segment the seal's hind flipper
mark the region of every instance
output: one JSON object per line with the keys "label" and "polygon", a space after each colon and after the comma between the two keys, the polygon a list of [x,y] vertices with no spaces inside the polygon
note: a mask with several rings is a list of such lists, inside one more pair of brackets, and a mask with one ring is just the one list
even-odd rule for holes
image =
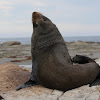
{"label": "seal's hind flipper", "polygon": [[17,87],[16,90],[20,90],[20,89],[32,86],[38,85],[38,83],[39,82],[30,80],[25,83]]}
{"label": "seal's hind flipper", "polygon": [[4,99],[1,95],[0,98],[0,100],[3,100]]}
{"label": "seal's hind flipper", "polygon": [[72,62],[82,64],[93,62],[96,62],[94,60],[88,57],[81,55],[76,55],[76,56],[72,58]]}
{"label": "seal's hind flipper", "polygon": [[89,87],[94,86],[100,85],[100,73],[95,80],[89,85]]}

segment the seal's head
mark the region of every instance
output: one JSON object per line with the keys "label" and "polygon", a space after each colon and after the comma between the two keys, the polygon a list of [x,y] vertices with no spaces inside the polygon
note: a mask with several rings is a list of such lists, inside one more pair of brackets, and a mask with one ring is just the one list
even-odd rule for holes
{"label": "seal's head", "polygon": [[37,12],[33,12],[32,15],[32,22],[36,23],[37,25],[39,21],[42,20],[43,20],[43,15],[41,13]]}
{"label": "seal's head", "polygon": [[[37,29],[38,28],[38,31],[40,31],[41,32],[42,31],[43,33],[46,33],[48,30],[51,30],[51,28],[50,28],[51,26],[53,27],[52,24],[54,24],[51,22],[51,20],[43,15],[41,13],[38,12],[34,12],[32,13],[32,23],[33,23],[33,29]],[[49,27],[50,26],[50,27]]]}

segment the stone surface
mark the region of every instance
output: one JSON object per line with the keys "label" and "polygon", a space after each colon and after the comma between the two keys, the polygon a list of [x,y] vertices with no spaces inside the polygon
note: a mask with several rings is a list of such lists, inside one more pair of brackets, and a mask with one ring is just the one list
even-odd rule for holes
{"label": "stone surface", "polygon": [[16,87],[25,82],[30,78],[30,73],[28,69],[26,68],[27,69],[23,68],[22,68],[15,64],[5,63],[7,64],[0,64],[0,92],[7,92],[7,91],[15,89]]}
{"label": "stone surface", "polygon": [[14,90],[2,93],[0,93],[1,96],[6,100],[100,100],[100,86],[90,87],[87,85],[85,86],[84,86],[71,90],[68,91],[64,93],[64,92],[56,90],[48,89],[41,86],[37,86],[25,88],[21,90],[17,91]]}
{"label": "stone surface", "polygon": [[94,60],[100,65],[100,58],[98,59]]}
{"label": "stone surface", "polygon": [[[6,46],[0,46],[0,64],[4,63],[7,62],[5,63],[10,63],[12,62],[19,65],[30,65],[32,64],[31,59],[26,58],[29,57],[31,58],[31,45],[29,44],[22,44],[24,45],[20,45]],[[94,59],[100,58],[100,43],[92,43],[79,41],[77,42],[67,42],[66,45],[67,45],[70,56],[73,57],[76,55],[84,55]]]}
{"label": "stone surface", "polygon": [[2,46],[11,46],[16,45],[20,45],[21,43],[17,41],[8,41],[10,42],[6,42],[2,43]]}
{"label": "stone surface", "polygon": [[[85,85],[75,89],[67,91],[65,93],[62,91],[49,89],[41,86],[34,86],[22,89],[18,91],[15,90],[15,88],[16,86],[21,84],[28,80],[30,75],[30,70],[26,69],[28,68],[22,67],[20,69],[20,67],[14,64],[10,64],[6,63],[7,64],[1,64],[0,67],[0,90],[1,88],[0,92],[0,96],[4,98],[6,100],[100,100],[100,86],[96,86],[90,87],[87,85]],[[100,60],[100,59],[98,59],[98,63]]]}
{"label": "stone surface", "polygon": [[86,86],[84,86],[71,90],[64,93],[59,99],[60,100],[99,100],[100,98],[100,86],[89,87],[87,84]]}
{"label": "stone surface", "polygon": [[71,45],[88,45],[88,43],[86,42],[81,41],[77,41],[75,42],[70,42]]}

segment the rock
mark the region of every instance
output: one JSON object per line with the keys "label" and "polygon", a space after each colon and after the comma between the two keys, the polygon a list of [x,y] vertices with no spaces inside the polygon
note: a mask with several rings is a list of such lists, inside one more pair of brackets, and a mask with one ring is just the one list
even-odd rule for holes
{"label": "rock", "polygon": [[[23,58],[28,60],[30,59],[31,62],[31,45],[13,45],[13,46],[2,46],[0,47],[0,57],[4,58],[4,57],[7,58],[9,60],[10,58],[11,60],[20,60],[20,58]],[[2,61],[0,61],[0,64],[2,64]],[[16,58],[16,59],[11,59],[11,58]],[[17,58],[19,58],[17,59]],[[5,61],[6,62],[6,61]],[[30,63],[31,64],[31,63]]]}
{"label": "rock", "polygon": [[[87,84],[86,86],[84,86],[71,90],[64,93],[59,99],[60,100],[99,100],[100,98],[100,86],[89,87]],[[95,98],[95,96],[96,96],[96,97]]]}
{"label": "rock", "polygon": [[7,64],[0,64],[0,92],[6,92],[11,90],[15,90],[16,87],[25,82],[30,78],[30,73],[27,69],[26,71],[25,68],[23,69],[17,65],[15,64],[5,63]]}
{"label": "rock", "polygon": [[88,45],[88,43],[86,42],[81,41],[77,41],[75,42],[71,42],[68,44],[73,45]]}
{"label": "rock", "polygon": [[8,63],[4,64],[1,64],[0,67],[0,96],[6,100],[100,100],[100,86],[96,86],[90,87],[87,85],[82,86],[78,88],[67,91],[65,93],[62,91],[50,89],[46,88],[42,86],[34,86],[25,88],[18,91],[15,90],[16,86],[17,86],[23,83],[29,79],[30,75],[30,70],[24,67],[18,67],[20,66],[13,64]]}
{"label": "rock", "polygon": [[56,90],[49,89],[41,86],[36,86],[25,88],[21,90],[17,91],[13,90],[8,92],[2,93],[0,93],[1,96],[6,100],[100,100],[100,86],[89,87],[87,84],[86,86],[84,86],[71,90],[68,91],[64,93],[64,92]]}
{"label": "rock", "polygon": [[97,64],[98,63],[100,66],[100,58],[95,60]]}
{"label": "rock", "polygon": [[16,41],[8,41],[10,42],[5,42],[1,45],[4,46],[10,46],[17,45],[21,45],[21,43]]}

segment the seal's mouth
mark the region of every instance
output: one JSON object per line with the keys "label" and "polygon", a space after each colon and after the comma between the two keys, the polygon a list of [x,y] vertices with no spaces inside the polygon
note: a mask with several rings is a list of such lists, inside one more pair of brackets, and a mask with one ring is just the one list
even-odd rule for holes
{"label": "seal's mouth", "polygon": [[33,12],[32,15],[32,22],[36,23],[37,25],[39,21],[42,20],[43,20],[43,15],[41,13],[37,12]]}

